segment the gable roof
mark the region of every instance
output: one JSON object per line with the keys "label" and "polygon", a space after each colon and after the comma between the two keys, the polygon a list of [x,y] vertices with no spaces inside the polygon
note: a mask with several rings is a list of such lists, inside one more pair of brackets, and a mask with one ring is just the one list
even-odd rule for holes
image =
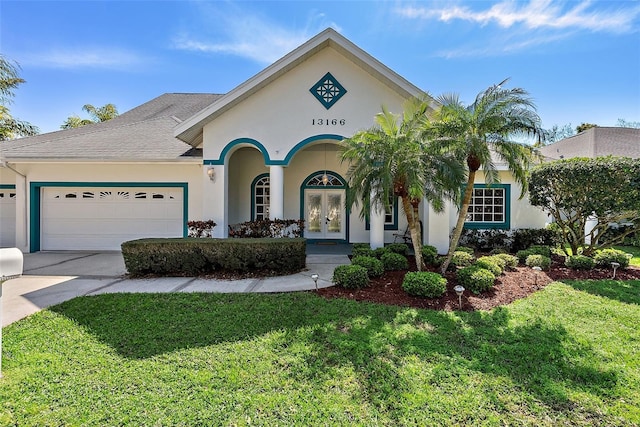
{"label": "gable roof", "polygon": [[640,129],[615,127],[592,127],[576,135],[566,138],[554,143],[540,148],[540,153],[549,160],[555,160],[564,158],[579,157],[590,157],[590,158],[610,155],[623,157],[640,158]]}
{"label": "gable roof", "polygon": [[174,129],[175,136],[195,147],[202,141],[202,133],[204,125],[242,101],[323,49],[331,47],[373,76],[406,98],[423,96],[425,93],[331,28],[328,28],[234,89],[181,124]]}
{"label": "gable roof", "polygon": [[156,161],[175,160],[199,154],[191,146],[173,137],[173,128],[223,95],[213,94],[197,94],[173,93],[162,95],[108,121],[14,140],[0,142],[0,159],[13,161],[22,160],[114,160],[133,161],[137,160]]}

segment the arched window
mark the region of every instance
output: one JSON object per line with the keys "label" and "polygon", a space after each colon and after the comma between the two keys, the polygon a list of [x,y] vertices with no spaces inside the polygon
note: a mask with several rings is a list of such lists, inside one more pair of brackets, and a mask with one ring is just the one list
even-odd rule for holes
{"label": "arched window", "polygon": [[252,184],[252,207],[251,220],[261,220],[269,218],[270,194],[270,181],[269,174],[262,174],[255,178]]}
{"label": "arched window", "polygon": [[309,178],[305,184],[305,186],[310,187],[344,187],[344,183],[341,179],[334,175],[330,173],[319,173]]}

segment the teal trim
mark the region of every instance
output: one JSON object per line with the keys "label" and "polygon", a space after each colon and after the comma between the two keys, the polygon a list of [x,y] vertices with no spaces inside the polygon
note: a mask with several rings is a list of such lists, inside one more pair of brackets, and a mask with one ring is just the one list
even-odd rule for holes
{"label": "teal trim", "polygon": [[342,141],[346,137],[335,134],[320,134],[304,139],[294,146],[288,153],[284,160],[271,160],[267,149],[258,141],[251,138],[238,138],[228,143],[222,151],[218,159],[213,159],[203,160],[203,165],[224,165],[226,157],[232,149],[238,145],[252,145],[259,149],[262,153],[266,166],[288,166],[295,154],[309,144],[319,140],[327,140]]}
{"label": "teal trim", "polygon": [[309,137],[301,141],[292,148],[287,155],[283,161],[277,161],[272,164],[277,165],[283,165],[288,166],[294,155],[303,148],[307,145],[316,141],[321,140],[330,140],[341,141],[346,138],[340,135],[334,134],[320,134],[315,136]]}
{"label": "teal trim", "polygon": [[[504,216],[505,220],[501,223],[497,222],[465,222],[464,227],[462,228],[471,229],[501,229],[510,230],[510,215],[511,193],[511,184],[494,184],[490,185],[484,184],[474,184],[474,189],[478,188],[483,189],[491,188],[493,189],[500,188],[504,189]],[[464,186],[462,190],[464,193]]]}
{"label": "teal trim", "polygon": [[11,184],[0,184],[0,189],[15,189],[16,187],[15,185]]}
{"label": "teal trim", "polygon": [[328,110],[344,95],[348,92],[329,71],[310,89],[309,89],[315,98]]}
{"label": "teal trim", "polygon": [[144,187],[157,188],[162,187],[179,188],[183,188],[183,237],[188,237],[188,228],[187,224],[188,218],[188,183],[164,182],[60,182],[30,182],[30,219],[29,223],[30,235],[30,252],[35,252],[40,251],[41,243],[41,208],[42,188],[49,187],[96,187],[100,188],[117,187]]}
{"label": "teal trim", "polygon": [[252,181],[251,186],[251,221],[255,221],[255,186],[258,181],[265,177],[270,177],[270,173],[264,173],[259,175]]}
{"label": "teal trim", "polygon": [[[394,197],[393,208],[393,222],[394,223],[390,224],[385,223],[384,228],[386,230],[390,230],[397,231],[398,229],[398,210],[399,206],[398,201],[398,197]],[[370,230],[370,220],[369,215],[367,215],[365,221],[365,228],[366,230]]]}
{"label": "teal trim", "polygon": [[274,163],[270,159],[269,153],[262,143],[256,140],[251,138],[238,138],[228,143],[224,148],[221,153],[219,158],[215,160],[204,160],[203,163],[205,165],[224,165],[226,157],[232,149],[239,145],[244,145],[248,144],[256,147],[263,154],[264,160],[266,165],[270,165]]}
{"label": "teal trim", "polygon": [[[305,219],[304,204],[305,204],[304,193],[305,189],[343,189],[347,190],[348,186],[346,181],[339,173],[329,170],[321,170],[310,174],[303,180],[300,189],[300,219]],[[310,179],[319,174],[323,174],[325,173],[333,175],[341,181],[342,185],[338,186],[308,186],[306,184]],[[337,239],[327,239],[327,241],[334,241],[344,243],[348,243],[349,239],[350,225],[350,207],[345,207],[345,240]],[[321,241],[317,239],[308,240],[311,241]],[[303,238],[304,236],[304,229],[303,231]]]}

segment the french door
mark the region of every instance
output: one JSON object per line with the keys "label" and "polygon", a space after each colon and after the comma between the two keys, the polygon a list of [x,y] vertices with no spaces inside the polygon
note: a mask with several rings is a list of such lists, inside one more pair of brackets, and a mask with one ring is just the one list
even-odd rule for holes
{"label": "french door", "polygon": [[307,189],[305,192],[305,225],[306,223],[305,237],[309,239],[345,239],[345,190],[341,189]]}

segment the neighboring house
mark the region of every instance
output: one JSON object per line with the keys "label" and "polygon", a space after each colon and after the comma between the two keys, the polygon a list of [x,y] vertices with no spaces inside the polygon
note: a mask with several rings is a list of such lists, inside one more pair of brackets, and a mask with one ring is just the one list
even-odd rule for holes
{"label": "neighboring house", "polygon": [[623,157],[640,158],[640,129],[615,127],[592,127],[578,134],[540,148],[540,153],[548,160],[556,160],[575,157],[587,157],[591,158],[610,155]]}
{"label": "neighboring house", "polygon": [[[107,122],[0,143],[0,211],[2,247],[15,245],[26,251],[53,250],[118,250],[123,241],[144,237],[185,237],[187,220],[215,220],[214,237],[226,237],[231,224],[262,218],[303,218],[306,222],[306,239],[370,243],[377,248],[404,231],[406,222],[395,200],[384,213],[373,213],[369,221],[361,220],[357,206],[352,212],[344,208],[347,166],[338,160],[339,141],[371,126],[382,105],[400,113],[405,100],[425,93],[330,28],[326,30],[226,94],[165,94]],[[544,226],[546,215],[519,197],[520,191],[504,166],[500,164],[503,184],[489,188],[479,183],[467,226],[479,228],[527,228]],[[427,202],[422,204],[421,217],[424,228],[424,243],[435,245],[443,254],[447,250],[450,232],[456,221],[456,208],[450,204],[442,214],[435,214]]]}

